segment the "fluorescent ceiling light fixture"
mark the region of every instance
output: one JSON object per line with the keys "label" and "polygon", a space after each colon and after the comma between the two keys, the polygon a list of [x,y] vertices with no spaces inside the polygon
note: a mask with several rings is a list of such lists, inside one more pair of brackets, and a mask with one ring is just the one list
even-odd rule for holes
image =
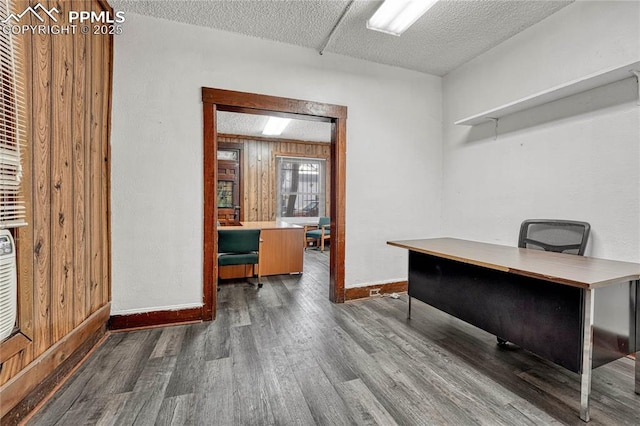
{"label": "fluorescent ceiling light fixture", "polygon": [[366,22],[366,28],[394,35],[399,36],[421,17],[424,13],[434,5],[439,0],[385,0],[370,19]]}
{"label": "fluorescent ceiling light fixture", "polygon": [[263,135],[268,135],[273,136],[282,134],[282,133],[292,119],[286,118],[274,117],[270,117],[262,132]]}

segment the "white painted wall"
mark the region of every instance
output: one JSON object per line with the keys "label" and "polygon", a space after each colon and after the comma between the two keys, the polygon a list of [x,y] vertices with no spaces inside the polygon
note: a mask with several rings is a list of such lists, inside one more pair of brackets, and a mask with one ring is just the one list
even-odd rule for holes
{"label": "white painted wall", "polygon": [[499,120],[498,137],[494,141],[493,124],[470,127],[453,125],[454,121],[610,67],[640,60],[640,3],[578,1],[452,72],[443,79],[443,134],[443,234],[515,246],[520,222],[527,218],[564,218],[589,221],[592,226],[592,238],[588,253],[592,256],[639,262],[640,258],[640,110],[636,104],[636,83],[631,79]]}
{"label": "white painted wall", "polygon": [[439,231],[442,121],[441,78],[329,54],[322,56],[312,50],[127,13],[124,33],[115,37],[112,137],[112,314],[119,314],[199,306],[202,302],[202,107],[200,95],[202,86],[244,91],[344,105],[348,107],[347,134],[346,287],[396,280],[406,276],[406,252],[385,245],[387,240],[432,235]]}
{"label": "white painted wall", "polygon": [[[611,67],[640,60],[640,2],[578,1],[462,66],[443,79],[443,234],[499,244],[516,245],[520,222],[527,218],[562,218],[588,221],[593,227],[586,255],[640,263],[640,108],[636,104],[637,86],[633,78],[514,115],[500,120],[497,141],[493,137],[493,124],[472,127],[454,126],[454,121]],[[615,330],[628,328],[628,320],[613,319],[616,305],[609,306],[597,297],[596,314],[606,327]],[[620,301],[628,304],[628,295],[621,294]]]}

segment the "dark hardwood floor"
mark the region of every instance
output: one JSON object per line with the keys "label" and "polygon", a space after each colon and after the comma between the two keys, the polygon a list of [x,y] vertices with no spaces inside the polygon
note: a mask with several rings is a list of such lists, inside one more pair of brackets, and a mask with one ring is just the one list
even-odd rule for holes
{"label": "dark hardwood floor", "polygon": [[[222,285],[219,295],[218,319],[213,322],[111,334],[86,362],[28,422],[32,425],[270,425],[339,425],[343,424],[416,425],[585,425],[579,418],[579,377],[516,347],[499,348],[494,337],[415,300],[411,320],[406,320],[407,298],[384,297],[332,305],[328,300],[328,253],[307,251],[304,275],[267,277],[261,290],[242,281]],[[640,425],[640,396],[633,392],[633,361],[624,358],[593,372],[591,425]]]}

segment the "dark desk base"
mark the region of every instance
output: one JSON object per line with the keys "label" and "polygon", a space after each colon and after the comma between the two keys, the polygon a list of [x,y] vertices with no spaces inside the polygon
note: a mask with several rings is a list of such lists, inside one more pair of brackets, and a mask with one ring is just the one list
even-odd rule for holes
{"label": "dark desk base", "polygon": [[[534,353],[539,356],[580,374],[582,378],[581,418],[587,422],[589,418],[588,409],[591,380],[591,369],[626,355],[625,353],[599,354],[597,345],[593,342],[593,325],[594,315],[593,291],[477,266],[416,252],[409,251],[409,275],[408,294],[410,298],[415,298]],[[640,287],[636,281],[630,285],[630,334],[628,344],[624,346],[627,353],[633,353],[640,350],[640,318],[637,314]],[[636,367],[636,392],[640,392],[640,369]]]}

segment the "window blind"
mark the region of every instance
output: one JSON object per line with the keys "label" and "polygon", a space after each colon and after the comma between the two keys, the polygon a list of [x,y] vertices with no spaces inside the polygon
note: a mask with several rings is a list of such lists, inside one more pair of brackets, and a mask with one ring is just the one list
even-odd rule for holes
{"label": "window blind", "polygon": [[[5,31],[0,31],[0,228],[13,228],[26,225],[25,218],[26,211],[20,183],[22,175],[21,150],[25,133],[24,120],[24,81],[20,72],[23,68],[22,56],[19,44],[20,39],[19,35],[6,34]],[[6,19],[11,10],[12,2],[8,0],[0,0],[0,20]]]}

